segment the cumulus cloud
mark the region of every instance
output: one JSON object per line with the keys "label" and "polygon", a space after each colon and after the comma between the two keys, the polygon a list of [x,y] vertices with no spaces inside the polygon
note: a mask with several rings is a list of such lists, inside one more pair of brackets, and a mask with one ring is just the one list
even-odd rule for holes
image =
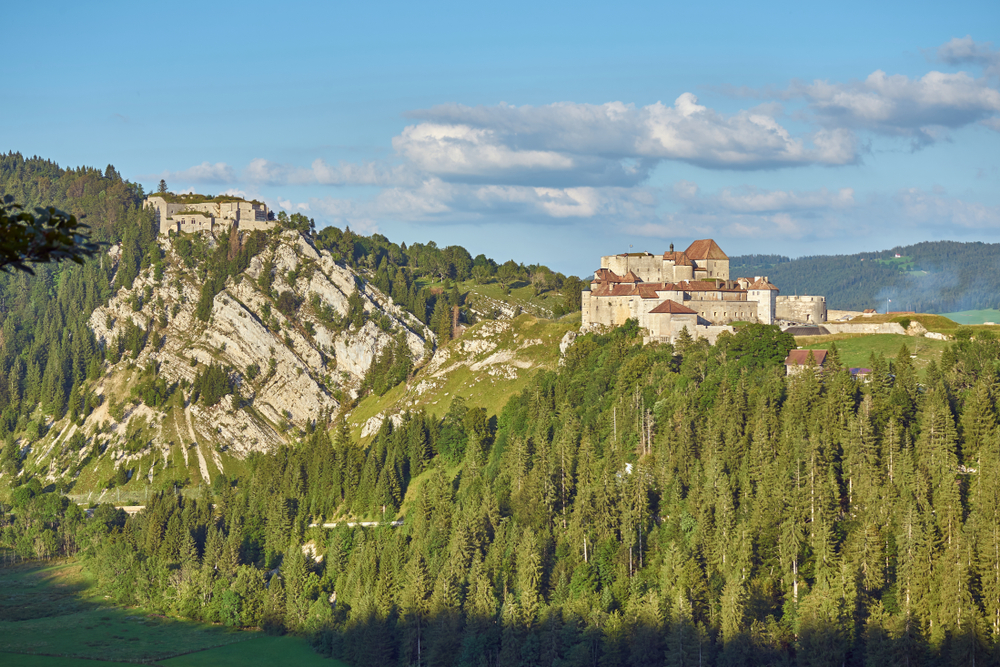
{"label": "cumulus cloud", "polygon": [[705,233],[731,238],[778,238],[785,239],[828,238],[844,231],[844,212],[856,210],[859,205],[853,188],[842,188],[835,190],[824,188],[809,191],[781,190],[767,190],[749,186],[723,188],[715,192],[705,193],[695,182],[684,180],[674,183],[670,190],[670,198],[680,209],[671,216],[673,220],[682,220]]}
{"label": "cumulus cloud", "polygon": [[675,199],[683,204],[688,211],[703,211],[737,213],[766,213],[836,209],[845,209],[855,206],[855,191],[851,188],[844,188],[834,191],[823,188],[813,191],[765,190],[747,186],[735,188],[724,188],[717,193],[709,195],[702,195],[697,185],[687,181],[680,181],[673,186]]}
{"label": "cumulus cloud", "polygon": [[858,160],[858,145],[851,131],[827,128],[807,137],[794,136],[776,120],[768,106],[726,116],[700,104],[692,93],[683,93],[670,106],[659,103],[642,107],[620,102],[601,104],[558,103],[539,107],[506,105],[471,107],[452,103],[409,114],[422,122],[408,127],[392,141],[397,153],[421,170],[452,181],[501,183],[509,185],[540,184],[549,187],[586,186],[631,186],[643,181],[654,166],[665,160],[675,160],[711,169],[762,169],[811,164],[849,164]]}
{"label": "cumulus cloud", "polygon": [[236,171],[226,163],[220,162],[212,164],[207,161],[181,171],[166,171],[157,176],[169,182],[175,181],[204,184],[228,184],[236,181]]}
{"label": "cumulus cloud", "polygon": [[622,221],[650,220],[655,218],[654,210],[658,202],[654,192],[644,188],[596,188],[592,187],[554,188],[504,185],[484,185],[448,182],[437,178],[431,178],[414,187],[395,187],[386,189],[366,201],[330,197],[311,200],[312,208],[343,224],[355,225],[381,219],[425,223],[507,222],[511,221],[571,224],[581,221],[611,220]]}
{"label": "cumulus cloud", "polygon": [[796,85],[797,89],[808,102],[822,124],[832,129],[866,129],[882,134],[911,137],[915,148],[933,143],[944,136],[944,128],[954,129],[987,119],[1000,112],[1000,92],[990,87],[985,80],[974,78],[963,72],[953,73],[931,72],[916,80],[903,75],[888,75],[879,69],[864,80],[847,84],[816,81],[807,85]]}
{"label": "cumulus cloud", "polygon": [[242,176],[251,182],[269,185],[365,185],[384,186],[413,181],[412,175],[407,168],[374,162],[360,163],[350,163],[343,161],[334,166],[321,159],[315,159],[308,168],[294,165],[278,163],[262,158],[256,158],[250,162]]}
{"label": "cumulus cloud", "polygon": [[943,192],[931,192],[918,188],[907,188],[897,192],[894,199],[907,220],[911,224],[929,226],[958,226],[970,229],[1000,229],[1000,206],[989,206],[976,202],[971,202],[949,196]]}
{"label": "cumulus cloud", "polygon": [[992,42],[976,42],[968,34],[965,38],[954,38],[937,49],[937,59],[951,66],[958,66],[969,64],[981,67],[988,76],[1000,77],[1000,51],[993,48]]}

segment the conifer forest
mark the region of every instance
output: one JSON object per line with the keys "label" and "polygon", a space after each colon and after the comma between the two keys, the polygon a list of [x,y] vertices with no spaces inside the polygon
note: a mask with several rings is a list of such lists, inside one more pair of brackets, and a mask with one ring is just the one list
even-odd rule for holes
{"label": "conifer forest", "polygon": [[[832,348],[822,370],[812,366],[787,378],[783,361],[795,340],[775,327],[751,324],[709,346],[704,339],[645,345],[634,321],[605,333],[583,334],[568,346],[557,370],[541,370],[495,414],[453,399],[443,418],[418,409],[384,421],[374,437],[353,436],[341,413],[314,424],[294,443],[248,456],[243,474],[216,478],[192,494],[158,491],[135,516],[104,502],[86,511],[41,477],[23,474],[13,433],[36,406],[58,416],[88,411],[100,399],[87,393],[86,379],[100,374],[105,355],[86,328],[86,316],[134,271],[159,261],[149,216],[140,209],[141,193],[112,170],[62,170],[49,163],[3,157],[3,188],[30,204],[41,200],[84,212],[97,240],[122,243],[123,263],[116,276],[97,258],[80,267],[41,267],[37,276],[0,276],[2,312],[0,463],[10,502],[0,502],[0,546],[5,558],[77,558],[111,602],[184,618],[307,637],[316,651],[359,667],[382,665],[469,666],[943,666],[1000,664],[1000,341],[985,333],[952,342],[939,360],[919,375],[906,345],[894,357],[872,356],[868,381],[855,380]],[[349,248],[342,258],[383,272],[387,290],[430,319],[433,307],[404,270],[406,249],[372,237]],[[470,272],[478,265],[469,255],[421,245],[427,271]],[[216,401],[228,391],[224,376],[211,366],[199,378],[199,391]],[[391,382],[373,378],[369,389],[408,380],[387,360]],[[486,274],[503,267],[483,259]],[[340,230],[325,237],[345,246]]]}

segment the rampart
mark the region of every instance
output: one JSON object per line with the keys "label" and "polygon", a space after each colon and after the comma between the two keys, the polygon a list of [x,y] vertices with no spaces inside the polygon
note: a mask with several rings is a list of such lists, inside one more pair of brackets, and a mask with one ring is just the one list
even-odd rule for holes
{"label": "rampart", "polygon": [[776,301],[776,319],[802,323],[822,323],[827,321],[826,296],[777,296]]}
{"label": "rampart", "polygon": [[822,326],[832,334],[845,333],[872,334],[893,334],[906,335],[907,331],[897,322],[881,323],[831,323],[827,322]]}
{"label": "rampart", "polygon": [[168,201],[166,197],[155,195],[145,198],[144,207],[155,209],[160,235],[165,235],[169,232],[192,232],[226,230],[235,222],[240,230],[246,231],[270,229],[275,224],[266,205],[260,202],[253,202],[242,200],[176,202]]}

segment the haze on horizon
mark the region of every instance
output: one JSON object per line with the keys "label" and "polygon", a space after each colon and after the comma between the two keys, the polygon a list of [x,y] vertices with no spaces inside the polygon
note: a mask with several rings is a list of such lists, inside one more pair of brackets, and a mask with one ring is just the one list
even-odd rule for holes
{"label": "haze on horizon", "polygon": [[331,225],[384,234],[394,241],[459,244],[502,261],[509,257],[584,276],[602,255],[629,249],[662,252],[672,242],[683,248],[694,238],[714,237],[728,253],[828,254],[872,250],[928,240],[1000,242],[1000,7],[990,2],[839,4],[836,12],[797,3],[716,3],[710,6],[507,3],[489,8],[463,3],[340,6],[323,3],[221,3],[215,6],[183,2],[164,5],[47,6],[23,3],[8,10],[10,26],[53,47],[23,46],[0,63],[8,99],[0,116],[0,150],[43,156],[67,166],[110,164],[151,191],[162,177],[174,191],[242,193]]}

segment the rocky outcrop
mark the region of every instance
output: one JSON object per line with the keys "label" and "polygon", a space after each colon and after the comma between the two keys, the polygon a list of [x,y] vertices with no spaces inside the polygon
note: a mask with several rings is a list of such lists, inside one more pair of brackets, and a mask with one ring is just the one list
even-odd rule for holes
{"label": "rocky outcrop", "polygon": [[[145,348],[134,361],[127,353],[119,363],[106,368],[110,379],[133,364],[143,367],[153,361],[167,382],[192,382],[203,365],[215,363],[231,368],[231,377],[241,397],[235,402],[228,396],[213,407],[188,406],[193,429],[201,438],[214,440],[215,450],[222,449],[239,455],[267,449],[287,440],[288,436],[337,409],[343,396],[354,394],[376,356],[402,332],[414,361],[420,361],[434,337],[424,325],[327,253],[318,251],[306,237],[293,231],[274,236],[270,246],[253,259],[245,272],[232,278],[214,299],[208,323],[194,316],[204,278],[201,267],[187,268],[166,237],[160,240],[165,253],[165,274],[156,281],[152,267],[142,272],[130,290],[120,290],[106,306],[96,309],[89,322],[100,345],[116,344],[131,320],[149,338]],[[348,298],[357,289],[369,316],[362,327],[347,326]],[[294,294],[299,305],[295,313],[280,313],[275,296],[286,290]],[[265,267],[274,267],[271,290],[263,291],[258,280]],[[333,321],[319,311],[327,308],[335,314]],[[164,439],[177,440],[177,433],[162,433]]]}

